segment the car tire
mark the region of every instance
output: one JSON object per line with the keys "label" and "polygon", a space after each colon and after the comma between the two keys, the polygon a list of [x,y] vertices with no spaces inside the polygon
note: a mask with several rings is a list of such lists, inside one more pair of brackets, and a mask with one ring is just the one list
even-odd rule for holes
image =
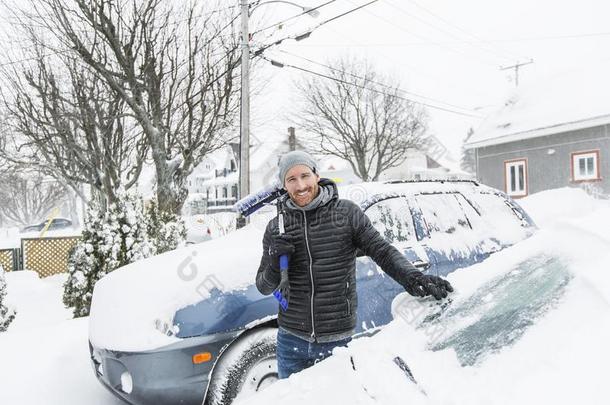
{"label": "car tire", "polygon": [[276,354],[277,338],[277,328],[269,327],[261,327],[248,332],[242,335],[225,350],[216,364],[213,371],[204,405],[230,405],[239,394],[241,399],[261,390],[278,379]]}

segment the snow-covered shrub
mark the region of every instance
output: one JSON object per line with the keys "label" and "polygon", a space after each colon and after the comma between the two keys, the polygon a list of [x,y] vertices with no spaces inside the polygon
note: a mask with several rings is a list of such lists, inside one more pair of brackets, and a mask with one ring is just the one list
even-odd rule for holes
{"label": "snow-covered shrub", "polygon": [[184,221],[180,216],[166,212],[160,211],[154,199],[150,204],[147,210],[148,228],[148,237],[155,247],[157,254],[163,253],[175,249],[184,245],[187,235],[186,227]]}
{"label": "snow-covered shrub", "polygon": [[0,264],[0,332],[6,331],[9,325],[15,317],[16,312],[12,309],[8,308],[3,302],[5,297],[7,293],[6,288],[6,284],[3,267]]}
{"label": "snow-covered shrub", "polygon": [[155,247],[150,241],[147,235],[148,222],[143,210],[140,197],[120,190],[117,194],[117,202],[110,204],[106,212],[102,212],[97,204],[93,203],[89,206],[81,241],[77,244],[69,258],[68,267],[69,276],[64,286],[64,292],[63,301],[66,306],[73,308],[75,318],[88,315],[93,291],[96,282],[104,276],[119,267],[151,256],[156,253]]}

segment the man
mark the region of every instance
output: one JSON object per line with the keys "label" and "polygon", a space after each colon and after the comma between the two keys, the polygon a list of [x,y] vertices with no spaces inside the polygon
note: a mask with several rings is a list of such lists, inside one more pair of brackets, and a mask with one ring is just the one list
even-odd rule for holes
{"label": "man", "polygon": [[[277,352],[279,378],[285,378],[329,356],[334,347],[347,345],[355,329],[357,304],[355,268],[356,253],[359,249],[374,260],[386,273],[405,288],[411,295],[420,296],[432,295],[440,300],[453,290],[449,282],[438,277],[422,274],[394,247],[381,236],[360,208],[351,201],[339,199],[336,185],[330,180],[319,177],[314,159],[305,152],[295,151],[282,156],[279,165],[279,178],[287,192],[287,196],[280,203],[285,207],[283,216],[285,233],[279,234],[277,217],[270,221],[266,229],[263,240],[263,254],[256,278],[256,286],[262,294],[269,294],[278,290],[288,302],[287,310],[279,310],[278,319],[279,326]],[[289,255],[289,270],[280,271],[279,257]]]}

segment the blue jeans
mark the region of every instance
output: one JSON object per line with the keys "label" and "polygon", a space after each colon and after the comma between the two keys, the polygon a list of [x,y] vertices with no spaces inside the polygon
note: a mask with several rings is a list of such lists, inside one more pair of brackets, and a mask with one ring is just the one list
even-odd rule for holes
{"label": "blue jeans", "polygon": [[345,346],[351,341],[351,337],[339,341],[324,343],[309,342],[293,335],[279,327],[277,338],[277,348],[276,353],[278,365],[278,377],[281,379],[288,378],[291,374],[299,372],[330,356],[334,347]]}

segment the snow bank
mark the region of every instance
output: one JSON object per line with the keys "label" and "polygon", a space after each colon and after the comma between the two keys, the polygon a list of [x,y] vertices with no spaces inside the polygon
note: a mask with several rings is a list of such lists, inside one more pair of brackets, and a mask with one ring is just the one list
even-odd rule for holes
{"label": "snow bank", "polygon": [[[440,337],[450,335],[461,326],[479,321],[486,310],[484,305],[465,318],[458,318],[463,325],[442,324],[440,332],[420,327],[421,319],[405,317],[404,312],[394,311],[395,319],[374,336],[355,340],[346,348],[336,349],[334,355],[311,368],[278,382],[253,397],[241,399],[237,404],[260,405],[270,403],[310,404],[391,404],[418,403],[435,404],[602,403],[607,394],[605,364],[610,357],[610,276],[606,264],[610,259],[610,240],[606,237],[610,215],[610,207],[572,189],[562,189],[543,193],[521,200],[529,213],[543,224],[542,229],[532,237],[494,255],[484,262],[452,273],[448,278],[456,289],[450,306],[458,306],[490,282],[511,272],[519,272],[523,261],[542,256],[556,258],[566,265],[571,277],[560,298],[554,301],[544,314],[525,329],[524,334],[502,349],[491,350],[472,366],[463,366],[453,347],[431,350]],[[398,355],[409,365],[418,384],[414,385],[392,360]],[[526,296],[515,296],[516,304],[529,305],[528,295],[544,292],[528,290]],[[402,294],[394,300],[393,309],[407,295]],[[499,298],[490,292],[488,300],[491,304]],[[589,207],[593,210],[582,210],[578,207]],[[507,330],[508,335],[517,331]]]}
{"label": "snow bank", "polygon": [[17,309],[17,316],[6,332],[0,333],[0,404],[19,404],[23,405],[56,404],[118,405],[122,403],[100,385],[92,372],[89,357],[87,341],[87,318],[72,319],[72,312],[62,305],[63,284],[67,278],[65,274],[40,279],[37,273],[32,271],[18,271],[6,273],[8,295],[6,300]]}
{"label": "snow bank", "polygon": [[254,223],[249,226],[223,237],[200,244],[189,246],[125,266],[102,278],[96,285],[90,315],[90,340],[97,347],[116,350],[133,351],[153,349],[179,340],[160,332],[165,326],[171,325],[176,310],[198,302],[209,296],[208,286],[213,285],[223,291],[228,291],[243,288],[253,283],[257,266],[260,259],[264,226],[260,223]]}
{"label": "snow bank", "polygon": [[9,328],[10,332],[20,332],[55,324],[61,321],[71,319],[72,315],[71,311],[65,308],[62,302],[63,286],[68,274],[59,274],[41,279],[35,271],[15,271],[5,273],[7,284],[7,303],[17,310],[17,315]]}
{"label": "snow bank", "polygon": [[[52,404],[120,405],[124,403],[116,398],[97,381],[91,368],[87,343],[87,318],[64,320],[53,324],[46,319],[44,312],[38,315],[38,326],[27,330],[12,330],[12,324],[8,332],[0,333],[0,379],[1,383],[0,396],[0,404],[12,404],[29,405]],[[24,314],[23,309],[18,315],[15,322]],[[28,292],[17,290],[20,295]],[[52,301],[46,302],[55,305]]]}
{"label": "snow bank", "polygon": [[[594,199],[581,188],[569,187],[565,187],[536,193],[520,200],[519,203],[539,227],[543,228],[554,223],[569,221],[581,220],[593,212],[601,209],[610,208],[610,201]],[[591,230],[595,228],[594,224],[589,224],[593,226],[585,226],[585,228]]]}

